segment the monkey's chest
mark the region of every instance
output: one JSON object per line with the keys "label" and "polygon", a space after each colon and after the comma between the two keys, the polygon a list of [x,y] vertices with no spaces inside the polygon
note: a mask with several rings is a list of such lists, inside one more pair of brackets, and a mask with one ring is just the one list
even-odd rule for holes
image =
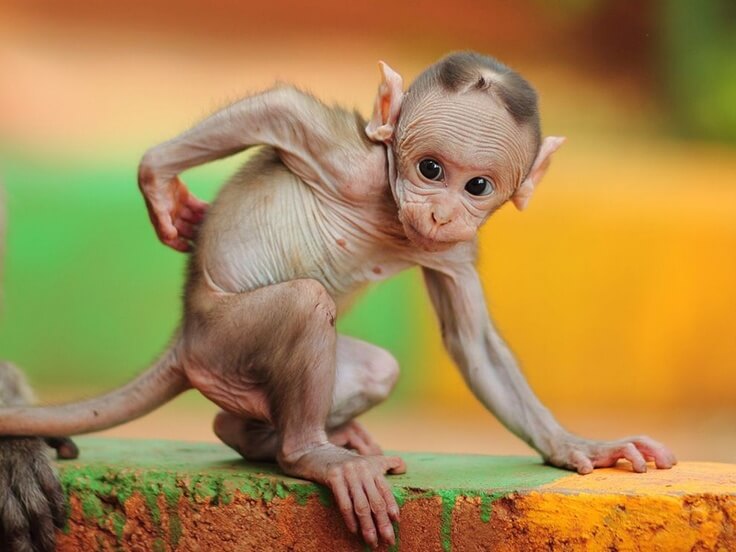
{"label": "monkey's chest", "polygon": [[268,202],[253,200],[258,190],[251,190],[248,200],[253,201],[253,209],[234,218],[227,230],[228,236],[222,236],[205,251],[204,260],[208,275],[217,286],[229,292],[241,292],[294,279],[307,278],[319,280],[336,300],[353,292],[371,281],[384,279],[408,267],[408,263],[401,261],[375,238],[375,233],[358,213],[348,213],[323,203],[310,191],[301,187],[290,190],[291,194],[270,193]]}

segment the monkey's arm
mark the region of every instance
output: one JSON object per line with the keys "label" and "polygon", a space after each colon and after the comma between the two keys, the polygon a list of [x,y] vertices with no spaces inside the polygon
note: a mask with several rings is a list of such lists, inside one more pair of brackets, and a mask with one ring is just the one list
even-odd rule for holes
{"label": "monkey's arm", "polygon": [[315,98],[292,87],[274,88],[239,101],[215,113],[180,135],[148,150],[141,160],[138,178],[139,186],[145,198],[150,217],[162,242],[178,250],[188,250],[187,240],[193,237],[206,209],[206,204],[192,196],[177,176],[190,168],[235,154],[255,145],[268,145],[277,149],[286,165],[306,182],[318,188],[325,187],[336,190],[341,182],[349,181],[357,174],[356,167],[366,156],[368,146],[354,116],[339,109],[329,108]]}
{"label": "monkey's arm", "polygon": [[654,459],[658,468],[670,468],[676,461],[674,455],[665,447],[652,439],[642,436],[607,442],[583,439],[566,431],[542,404],[530,388],[519,368],[512,353],[495,330],[489,318],[479,277],[474,267],[468,264],[444,273],[424,268],[424,274],[429,293],[440,320],[445,345],[460,369],[464,378],[475,395],[506,427],[540,453],[549,464],[589,474],[595,467],[609,467],[622,458],[631,461],[634,471],[641,472],[646,471],[646,459]]}

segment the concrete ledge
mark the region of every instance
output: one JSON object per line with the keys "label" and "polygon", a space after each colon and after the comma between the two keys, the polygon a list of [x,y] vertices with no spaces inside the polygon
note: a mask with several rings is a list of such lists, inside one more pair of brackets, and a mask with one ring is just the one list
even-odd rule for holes
{"label": "concrete ledge", "polygon": [[[584,477],[541,465],[538,458],[444,455],[401,453],[408,465],[408,474],[389,478],[402,508],[396,551],[492,550],[736,550],[736,465],[685,462],[671,470],[634,474],[623,468],[602,470]],[[181,551],[276,550],[321,551],[366,549],[345,529],[327,491],[311,483],[281,476],[272,464],[248,464],[224,446],[166,441],[125,441],[79,438],[81,457],[76,461],[60,463],[60,473],[71,503],[71,515],[67,530],[59,534],[59,551],[102,550]]]}

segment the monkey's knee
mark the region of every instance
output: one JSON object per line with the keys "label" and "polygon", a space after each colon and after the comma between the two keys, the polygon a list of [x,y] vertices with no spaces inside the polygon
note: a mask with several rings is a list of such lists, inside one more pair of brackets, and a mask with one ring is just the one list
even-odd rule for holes
{"label": "monkey's knee", "polygon": [[319,327],[325,322],[334,328],[337,310],[335,302],[322,284],[315,279],[299,279],[285,283],[290,310],[295,311],[308,325],[315,324]]}
{"label": "monkey's knee", "polygon": [[375,353],[368,361],[365,366],[363,387],[366,397],[373,403],[381,402],[387,398],[395,386],[399,375],[399,363],[391,353],[382,349],[377,349]]}

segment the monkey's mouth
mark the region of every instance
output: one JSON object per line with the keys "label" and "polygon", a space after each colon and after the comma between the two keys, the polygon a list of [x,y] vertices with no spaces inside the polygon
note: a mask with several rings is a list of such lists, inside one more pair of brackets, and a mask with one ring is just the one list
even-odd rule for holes
{"label": "monkey's mouth", "polygon": [[456,244],[456,241],[444,241],[431,237],[420,231],[412,224],[406,220],[402,220],[402,222],[406,236],[414,245],[427,252],[437,252],[447,250]]}

